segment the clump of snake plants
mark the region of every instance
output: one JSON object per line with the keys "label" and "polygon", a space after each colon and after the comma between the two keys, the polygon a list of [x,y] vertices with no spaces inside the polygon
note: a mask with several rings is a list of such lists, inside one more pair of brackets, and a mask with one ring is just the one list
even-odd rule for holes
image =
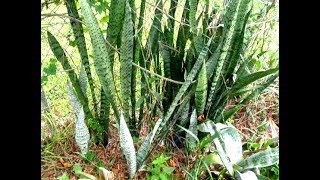
{"label": "clump of snake plants", "polygon": [[[182,1],[171,0],[169,7],[164,6],[164,1],[157,0],[155,4],[141,0],[140,6],[136,8],[133,0],[111,0],[108,25],[106,37],[102,32],[88,0],[79,0],[84,24],[77,21],[71,21],[71,25],[81,58],[81,64],[84,68],[83,73],[89,82],[90,94],[82,90],[78,75],[71,67],[68,59],[59,43],[52,34],[48,32],[49,44],[56,57],[68,74],[76,96],[83,109],[86,119],[93,119],[100,125],[100,130],[91,129],[92,133],[101,136],[102,142],[106,146],[110,119],[114,118],[119,125],[120,143],[129,166],[129,172],[131,179],[141,167],[159,143],[155,143],[164,139],[172,128],[178,125],[197,137],[197,125],[204,122],[211,121],[215,123],[224,122],[265,89],[278,77],[278,68],[274,68],[257,72],[248,71],[248,64],[251,60],[250,56],[245,55],[244,35],[252,7],[252,0],[234,0],[226,1],[217,8],[209,1],[188,0]],[[136,152],[131,135],[137,136],[143,120],[152,118],[154,116],[161,116]],[[96,90],[92,78],[84,34],[82,25],[86,27],[89,33],[93,50],[93,57],[94,67],[102,89]],[[80,18],[75,0],[66,0],[68,14],[76,19]],[[146,25],[148,18],[153,19],[144,44],[142,40],[142,29]],[[226,105],[234,98],[238,99],[236,106],[226,111]],[[147,15],[146,3],[152,4],[154,13],[153,17]],[[115,75],[113,69],[115,60],[120,62],[120,73]],[[188,135],[188,147],[195,147],[194,137]],[[116,87],[114,78],[120,76],[120,87]],[[178,18],[178,3],[183,6],[182,13]],[[98,96],[94,92],[101,92],[100,101]],[[141,86],[137,87],[137,82],[141,82]],[[140,92],[139,100],[136,92]],[[92,103],[88,100],[91,95]],[[112,117],[110,110],[114,111]],[[120,90],[119,95],[116,89]]]}

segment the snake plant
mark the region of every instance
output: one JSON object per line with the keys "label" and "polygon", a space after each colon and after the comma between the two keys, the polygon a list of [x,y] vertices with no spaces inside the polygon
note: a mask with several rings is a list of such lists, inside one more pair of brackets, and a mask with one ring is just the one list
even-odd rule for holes
{"label": "snake plant", "polygon": [[[190,148],[195,146],[192,135],[197,135],[198,131],[195,126],[205,123],[210,120],[215,123],[220,122],[225,122],[251,100],[263,92],[278,76],[278,67],[255,72],[246,70],[252,61],[252,56],[246,56],[244,61],[242,56],[246,53],[244,37],[247,31],[247,24],[251,14],[253,0],[235,0],[225,1],[221,6],[221,10],[215,10],[211,1],[184,0],[182,4],[183,11],[178,21],[177,14],[177,1],[170,1],[168,10],[164,1],[158,0],[154,3],[142,0],[139,9],[132,0],[111,0],[109,11],[110,19],[105,36],[102,32],[88,0],[79,0],[84,24],[71,23],[75,35],[83,69],[79,76],[72,68],[61,46],[52,34],[48,31],[48,38],[50,46],[56,57],[68,74],[77,98],[84,110],[86,118],[95,118],[104,129],[104,136],[108,137],[109,120],[115,119],[120,126],[119,130],[121,147],[129,165],[129,172],[131,179],[142,166],[159,143],[154,143],[162,140],[175,125],[179,124],[179,130],[184,129],[190,132],[188,136]],[[138,150],[135,150],[132,135],[136,137],[144,120],[149,121],[154,114],[161,117],[157,122]],[[94,89],[86,49],[82,26],[87,27],[90,37],[90,44],[93,49],[93,59],[95,71],[102,89]],[[73,0],[67,0],[68,15],[80,18]],[[89,102],[87,93],[81,87],[82,81],[87,78],[93,102]],[[226,110],[228,103],[237,97],[236,107]],[[120,61],[120,73],[114,72],[115,61]],[[100,112],[98,108],[98,101],[95,92],[101,92]],[[153,16],[149,15],[147,4],[152,4]],[[232,165],[226,161],[222,159],[230,172],[232,172]],[[120,76],[120,86],[116,87],[115,78]],[[144,38],[143,36],[147,25],[149,29]],[[219,147],[221,151],[225,149],[223,143]],[[199,9],[199,3],[205,7]],[[136,85],[141,81],[141,86]],[[201,117],[199,123],[197,117]],[[139,113],[135,112],[139,108]]]}

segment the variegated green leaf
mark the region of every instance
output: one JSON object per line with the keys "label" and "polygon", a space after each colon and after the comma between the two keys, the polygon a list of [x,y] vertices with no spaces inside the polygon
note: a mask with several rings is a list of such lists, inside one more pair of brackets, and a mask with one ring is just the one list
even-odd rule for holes
{"label": "variegated green leaf", "polygon": [[206,64],[204,59],[204,62],[198,76],[197,81],[197,86],[195,94],[195,103],[197,114],[197,116],[200,116],[204,112],[207,96],[207,81]]}
{"label": "variegated green leaf", "polygon": [[257,88],[242,101],[241,100],[240,104],[244,105],[248,103],[250,100],[254,98],[260,94],[271,84],[272,84],[279,75],[279,73],[277,73],[273,75],[268,78],[265,83],[264,83]]}
{"label": "variegated green leaf", "polygon": [[[216,148],[221,160],[228,171],[232,176],[234,172],[233,169],[233,167],[226,153],[227,152],[226,147],[223,140],[223,137],[215,124],[211,120],[207,120],[207,121],[203,123],[198,126],[198,129],[203,132],[207,132],[210,133],[211,136],[215,135],[217,132],[218,138],[214,138],[213,141],[216,147]],[[221,129],[221,124],[220,127]]]}
{"label": "variegated green leaf", "polygon": [[130,177],[131,178],[135,175],[137,168],[136,154],[134,146],[132,137],[128,128],[125,120],[123,115],[121,113],[120,122],[119,132],[120,140],[120,145],[124,155],[125,155],[129,167],[129,171]]}
{"label": "variegated green leaf", "polygon": [[258,180],[258,179],[255,173],[251,171],[247,171],[243,173],[241,173],[238,171],[236,171],[235,176],[236,180]]}
{"label": "variegated green leaf", "polygon": [[81,108],[81,104],[76,96],[74,91],[70,83],[67,83],[67,85],[68,93],[71,104],[75,111],[76,116],[78,116],[80,112]]}
{"label": "variegated green leaf", "polygon": [[159,132],[161,131],[164,126],[165,128],[166,123],[168,122],[182,97],[185,93],[186,91],[189,87],[196,76],[201,67],[208,52],[208,47],[210,46],[212,38],[210,38],[206,46],[204,46],[197,60],[192,69],[188,75],[186,79],[186,82],[180,87],[179,91],[175,97],[168,110],[164,118],[164,120],[161,124],[160,129],[159,127]]}
{"label": "variegated green leaf", "polygon": [[109,19],[106,40],[108,41],[107,46],[111,67],[113,67],[114,61],[115,49],[113,48],[117,47],[120,48],[121,36],[121,30],[124,23],[123,23],[125,15],[125,8],[126,0],[111,0],[110,4]]}
{"label": "variegated green leaf", "polygon": [[83,65],[81,65],[80,69],[79,82],[83,93],[86,97],[87,91],[87,82],[85,73],[85,69],[84,69]]}
{"label": "variegated green leaf", "polygon": [[243,45],[244,36],[247,22],[249,18],[249,16],[252,10],[253,6],[252,5],[249,11],[245,16],[242,27],[242,30],[236,35],[235,36],[234,44],[232,48],[234,49],[233,53],[232,53],[230,58],[228,60],[225,65],[224,71],[225,79],[227,79],[231,78],[232,75],[236,66],[239,64],[239,60],[241,52]]}
{"label": "variegated green leaf", "polygon": [[120,120],[120,116],[116,99],[116,91],[112,73],[112,69],[111,62],[109,58],[107,46],[102,33],[99,27],[99,25],[93,13],[87,0],[79,0],[81,8],[81,11],[84,17],[86,26],[88,28],[91,39],[92,47],[93,45],[94,62],[95,68],[103,89],[106,94],[108,99],[110,99],[111,104],[116,116],[117,120]]}
{"label": "variegated green leaf", "polygon": [[231,90],[232,93],[234,93],[240,90],[253,82],[266,76],[277,72],[280,69],[276,68],[272,68],[274,69],[269,69],[264,71],[256,72],[252,74],[246,76],[242,78],[237,80]]}
{"label": "variegated green leaf", "polygon": [[186,141],[188,145],[188,146],[191,150],[195,150],[195,149],[197,146],[197,142],[195,138],[193,137],[195,136],[197,137],[198,136],[197,123],[197,116],[195,108],[192,113],[190,118],[190,122],[189,129],[188,129],[194,136],[190,135],[192,134],[187,133],[186,136]]}
{"label": "variegated green leaf", "polygon": [[229,159],[231,164],[235,164],[240,161],[242,160],[242,145],[241,138],[235,127],[229,126],[222,127],[220,123],[217,123],[216,125],[218,130],[219,130],[223,141],[225,146],[226,154],[227,155]]}
{"label": "variegated green leaf", "polygon": [[[162,1],[157,1],[155,11],[155,15],[153,19],[151,27],[148,38],[147,37],[147,42],[146,46],[148,51],[150,51],[150,53],[155,53],[155,50],[158,43],[157,41],[158,41],[159,34],[161,31],[161,21],[163,14],[161,11],[163,7],[163,5]],[[147,61],[146,63],[148,63]]]}
{"label": "variegated green leaf", "polygon": [[189,1],[190,9],[189,20],[191,28],[191,31],[193,35],[193,39],[195,48],[198,54],[201,50],[201,48],[203,44],[202,41],[201,36],[199,35],[198,34],[197,28],[198,24],[196,18],[196,14],[197,10],[198,2],[197,0],[191,0]]}
{"label": "variegated green leaf", "polygon": [[[181,115],[183,111],[184,111],[187,104],[190,103],[190,100],[193,96],[195,92],[196,86],[194,85],[192,85],[191,89],[185,97],[184,101],[182,103],[179,107],[175,114],[173,116],[172,121],[170,121],[166,127],[162,133],[161,131],[159,129],[158,132],[157,131],[156,136],[161,132],[161,133],[159,136],[159,141],[157,142],[162,142],[163,140],[170,131],[173,126],[177,124],[176,123],[178,119]],[[153,146],[151,150],[148,154],[146,158],[150,157],[151,153],[158,147],[159,143]],[[183,127],[178,125],[178,127],[183,128]],[[163,123],[159,124],[162,125],[162,124]],[[185,128],[184,130],[186,130]],[[195,138],[197,138],[196,136]]]}
{"label": "variegated green leaf", "polygon": [[[225,167],[232,176],[234,172],[233,169],[232,165],[231,163],[229,158],[228,160],[228,157],[226,153],[226,146],[225,148],[223,140],[220,136],[220,138],[215,138],[213,141],[215,145],[221,160],[223,163]],[[214,131],[217,132],[219,131]],[[211,135],[213,135],[212,133]]]}
{"label": "variegated green leaf", "polygon": [[103,140],[102,144],[106,146],[108,143],[109,126],[110,118],[110,100],[106,97],[106,93],[104,91],[102,87],[100,91],[101,93],[100,101],[101,99],[100,106],[100,112],[99,121],[103,128]]}
{"label": "variegated green leaf", "polygon": [[76,143],[80,149],[82,154],[86,154],[88,151],[88,145],[90,138],[89,130],[85,123],[85,117],[83,108],[76,96],[72,87],[69,82],[67,85],[67,87],[69,94],[70,100],[74,109],[76,113],[77,120],[75,124],[75,137]]}
{"label": "variegated green leaf", "polygon": [[[134,40],[133,31],[133,25],[131,15],[130,5],[129,4],[127,0],[126,4],[125,13],[124,25],[122,30],[121,41],[121,45],[120,66],[120,76],[121,94],[123,107],[123,111],[125,119],[129,122],[130,122],[131,117],[130,119],[131,93],[131,75],[132,71],[133,51]],[[134,125],[129,127],[132,128],[136,126]]]}
{"label": "variegated green leaf", "polygon": [[[138,35],[135,39],[135,40],[134,51],[135,49],[134,56],[134,63],[138,64],[139,62],[143,61],[142,54],[143,50],[141,46],[142,46],[141,42],[142,36],[142,30],[145,10],[145,6],[146,2],[145,0],[141,0],[140,9],[139,20],[137,30],[140,30],[138,31]],[[138,79],[136,77],[137,69],[136,67],[132,67],[132,84],[131,89],[132,97],[131,95],[132,111],[132,120],[135,124],[136,122],[136,118],[135,114],[136,108],[140,107],[139,117],[138,122],[139,125],[142,119],[143,109],[144,102],[143,101],[143,96],[140,96],[141,102],[139,105],[136,102],[136,83]],[[140,95],[144,94],[142,90]],[[138,126],[137,131],[141,130],[140,129]],[[141,78],[145,77],[142,74]],[[140,66],[142,66],[141,63]]]}
{"label": "variegated green leaf", "polygon": [[[90,67],[90,62],[89,64],[87,49],[83,30],[82,25],[81,23],[71,20],[70,21],[71,25],[75,39],[80,55],[81,59],[81,63],[84,68],[86,75],[87,79],[88,77],[89,86],[91,93],[92,98],[94,107],[94,115],[97,111],[97,104],[93,81],[91,72]],[[76,5],[76,4],[75,0],[66,0],[66,5],[68,13],[68,15],[77,19],[80,19]],[[80,78],[81,80],[81,75]]]}
{"label": "variegated green leaf", "polygon": [[88,118],[89,118],[93,117],[89,108],[88,101],[87,97],[83,94],[79,80],[74,70],[69,63],[66,55],[64,51],[59,43],[55,37],[48,31],[47,30],[48,39],[50,47],[52,51],[57,59],[61,64],[63,68],[67,73],[71,82],[73,87],[74,87],[77,97],[83,107],[86,114]]}
{"label": "variegated green leaf", "polygon": [[188,102],[183,110],[181,117],[181,119],[179,124],[184,127],[189,119],[188,117],[189,117],[190,102]]}
{"label": "variegated green leaf", "polygon": [[273,165],[279,162],[279,147],[275,147],[277,148],[269,148],[265,150],[252,155],[243,160],[236,164],[239,166],[244,170],[255,168],[259,168],[266,167]]}
{"label": "variegated green leaf", "polygon": [[136,155],[137,161],[137,169],[139,169],[142,165],[150,148],[152,142],[153,142],[156,132],[157,132],[160,125],[162,121],[162,120],[160,117],[152,130],[147,136],[140,147],[137,153],[137,157]]}
{"label": "variegated green leaf", "polygon": [[88,148],[90,137],[89,130],[86,124],[85,123],[84,119],[85,117],[84,113],[83,108],[81,108],[79,113],[78,118],[75,125],[75,137],[76,143],[79,147],[81,151],[82,154],[86,154],[88,152]]}
{"label": "variegated green leaf", "polygon": [[230,1],[228,9],[224,17],[223,24],[224,22],[224,31],[223,35],[224,39],[222,41],[223,43],[221,49],[221,53],[217,62],[215,70],[212,81],[211,88],[209,93],[207,106],[206,109],[208,109],[211,105],[213,99],[217,93],[218,89],[222,83],[223,78],[222,78],[224,66],[229,66],[224,62],[229,60],[234,50],[232,47],[234,45],[236,38],[241,32],[249,4],[250,0],[233,0],[235,1]]}
{"label": "variegated green leaf", "polygon": [[[160,46],[160,52],[163,59],[163,62],[164,76],[168,78],[172,79],[171,74],[171,64],[170,51],[166,44],[161,43]],[[164,111],[165,113],[168,109],[170,104],[171,101],[172,103],[172,94],[173,96],[172,88],[172,84],[168,81],[164,83],[164,90],[163,105]],[[161,37],[164,43],[165,41],[166,43],[164,35],[161,36]]]}

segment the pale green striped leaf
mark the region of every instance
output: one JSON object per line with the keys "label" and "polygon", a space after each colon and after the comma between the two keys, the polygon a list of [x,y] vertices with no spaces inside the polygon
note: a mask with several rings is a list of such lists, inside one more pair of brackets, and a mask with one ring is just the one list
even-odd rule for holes
{"label": "pale green striped leaf", "polygon": [[120,66],[120,76],[121,94],[123,107],[123,111],[125,119],[129,122],[130,120],[130,108],[131,100],[130,102],[131,96],[131,75],[132,71],[133,51],[134,40],[133,31],[133,25],[131,15],[130,6],[128,2],[126,2],[125,14],[124,25],[122,29],[121,44]]}
{"label": "pale green striped leaf", "polygon": [[236,171],[235,176],[236,180],[258,180],[258,179],[255,173],[251,171],[247,171],[243,173],[241,173],[238,171]]}
{"label": "pale green striped leaf", "polygon": [[205,108],[207,96],[207,79],[206,64],[204,59],[204,62],[198,76],[197,81],[197,86],[195,94],[195,104],[196,108],[197,116],[199,116],[202,114],[203,114]]}
{"label": "pale green striped leaf", "polygon": [[[198,136],[197,123],[197,116],[195,108],[192,113],[190,119],[190,123],[189,128],[188,130],[194,135],[192,135],[189,133],[186,134],[186,139],[188,146],[191,150],[195,150],[195,149],[197,146],[197,139],[194,138],[194,136],[196,137]],[[199,143],[199,140],[198,141]]]}
{"label": "pale green striped leaf", "polygon": [[156,132],[157,132],[160,125],[163,119],[159,118],[153,129],[147,136],[143,142],[137,153],[137,169],[141,167],[143,163],[150,148],[152,142],[153,142]]}
{"label": "pale green striped leaf", "polygon": [[255,168],[259,168],[266,167],[273,165],[279,162],[279,147],[275,147],[277,148],[269,148],[265,150],[258,153],[252,155],[245,159],[241,161],[236,165],[238,165],[244,170]]}
{"label": "pale green striped leaf", "polygon": [[135,175],[137,169],[136,158],[136,154],[134,146],[132,137],[128,128],[125,120],[123,115],[121,113],[120,122],[119,134],[120,138],[120,145],[125,156],[126,157],[129,168],[130,179],[131,178]]}
{"label": "pale green striped leaf", "polygon": [[116,100],[116,91],[112,73],[112,69],[111,62],[109,58],[108,51],[105,40],[101,31],[98,23],[95,17],[87,0],[79,0],[81,8],[81,11],[84,17],[86,26],[88,28],[91,39],[92,47],[93,47],[94,61],[95,68],[103,89],[106,94],[107,98],[110,99],[111,104],[116,116],[117,120],[120,120],[120,116],[118,108],[119,108],[118,104]]}

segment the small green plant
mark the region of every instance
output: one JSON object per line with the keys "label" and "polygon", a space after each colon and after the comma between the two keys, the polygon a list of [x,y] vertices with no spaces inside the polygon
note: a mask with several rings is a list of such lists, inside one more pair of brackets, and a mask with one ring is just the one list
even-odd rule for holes
{"label": "small green plant", "polygon": [[156,180],[160,179],[163,180],[172,179],[172,173],[175,169],[174,167],[170,167],[166,165],[166,162],[172,157],[165,156],[162,154],[159,156],[154,160],[153,159],[152,165],[151,165],[147,167],[147,171],[152,175],[146,178],[149,180]]}
{"label": "small green plant", "polygon": [[52,58],[48,61],[51,61],[48,63],[50,64],[45,67],[43,67],[43,74],[41,78],[41,84],[44,85],[45,85],[48,80],[48,77],[54,75],[56,75],[56,68],[57,70],[56,63],[56,59],[54,58]]}
{"label": "small green plant", "polygon": [[60,180],[69,180],[69,177],[67,173],[66,172],[64,173],[56,179]]}
{"label": "small green plant", "polygon": [[80,164],[75,164],[73,167],[72,172],[77,175],[78,175],[80,179],[84,178],[85,179],[95,180],[97,179],[93,176],[89,174],[82,171],[82,168]]}
{"label": "small green plant", "polygon": [[104,164],[96,154],[92,152],[87,152],[89,153],[86,153],[83,157],[86,162],[90,162],[90,163],[95,165],[96,166],[96,170],[98,170],[99,167],[103,167],[105,166]]}
{"label": "small green plant", "polygon": [[73,169],[72,168],[73,173],[78,174],[80,173],[78,172],[82,172],[82,168],[80,164],[74,164]]}
{"label": "small green plant", "polygon": [[267,177],[271,179],[279,179],[279,166],[280,165],[277,164],[273,165],[269,167],[261,168],[260,170],[260,174],[265,177]]}

